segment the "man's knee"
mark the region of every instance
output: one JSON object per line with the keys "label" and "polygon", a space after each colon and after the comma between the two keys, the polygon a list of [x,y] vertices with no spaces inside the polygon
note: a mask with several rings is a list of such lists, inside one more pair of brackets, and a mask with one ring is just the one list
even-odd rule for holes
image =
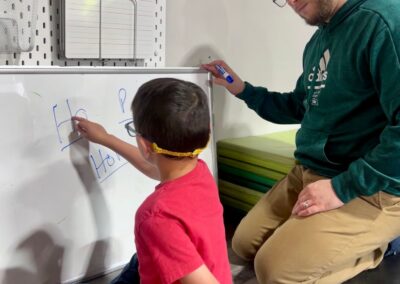
{"label": "man's knee", "polygon": [[253,260],[257,252],[257,248],[254,246],[253,241],[246,230],[246,229],[239,225],[236,230],[232,239],[232,250],[239,256],[243,259],[246,260]]}
{"label": "man's knee", "polygon": [[309,261],[290,252],[290,248],[283,249],[282,247],[273,246],[273,247],[268,244],[264,244],[259,250],[255,256],[254,261],[254,267],[258,282],[259,284],[272,283],[311,283],[315,280],[319,270],[320,270],[317,262]]}
{"label": "man's knee", "polygon": [[279,281],[281,277],[282,272],[278,270],[282,270],[279,265],[275,265],[277,264],[273,258],[274,257],[270,256],[266,250],[260,250],[256,255],[254,259],[254,267],[258,282],[261,284],[268,283],[277,283],[281,282]]}

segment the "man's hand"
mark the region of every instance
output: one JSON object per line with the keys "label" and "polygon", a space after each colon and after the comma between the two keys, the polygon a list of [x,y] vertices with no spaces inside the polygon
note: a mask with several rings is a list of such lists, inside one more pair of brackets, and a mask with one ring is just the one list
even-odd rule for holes
{"label": "man's hand", "polygon": [[317,181],[306,186],[301,192],[298,197],[298,199],[292,210],[292,214],[303,217],[312,215],[321,212],[327,211],[338,208],[344,205],[344,204],[337,196],[333,188],[331,183],[331,179],[326,179]]}
{"label": "man's hand", "polygon": [[[236,96],[236,95],[240,93],[244,90],[245,86],[244,82],[241,79],[224,61],[220,60],[216,60],[207,64],[203,64],[201,67],[206,70],[212,73],[214,77],[214,78],[213,82],[218,85],[224,86],[229,92]],[[224,77],[217,71],[216,66],[217,65],[218,65],[222,67],[231,75],[233,79],[233,83],[228,83]]]}

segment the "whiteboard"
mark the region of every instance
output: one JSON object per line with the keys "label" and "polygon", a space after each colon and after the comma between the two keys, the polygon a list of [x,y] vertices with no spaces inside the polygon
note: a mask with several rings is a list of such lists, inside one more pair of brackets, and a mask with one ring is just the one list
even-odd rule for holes
{"label": "whiteboard", "polygon": [[[194,82],[207,93],[212,111],[212,102],[209,73],[193,68],[171,69],[117,68],[79,68],[55,67],[51,68],[0,68],[0,127],[1,131],[0,148],[0,283],[50,283],[71,282],[118,268],[127,262],[135,251],[133,232],[135,211],[143,201],[153,190],[157,182],[147,178],[114,152],[104,147],[91,143],[72,133],[71,115],[79,115],[100,123],[111,133],[128,142],[135,144],[135,139],[128,136],[123,124],[131,118],[130,104],[139,86],[148,80],[159,77],[172,77]],[[215,175],[216,169],[214,133],[207,148],[200,156]]]}

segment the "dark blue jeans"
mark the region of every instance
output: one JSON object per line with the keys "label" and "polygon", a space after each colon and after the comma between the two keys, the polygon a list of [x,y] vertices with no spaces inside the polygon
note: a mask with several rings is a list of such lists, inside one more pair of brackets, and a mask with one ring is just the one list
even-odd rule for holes
{"label": "dark blue jeans", "polygon": [[125,266],[120,274],[114,279],[109,283],[111,284],[140,284],[140,280],[138,268],[139,265],[138,260],[136,252],[132,257],[129,263]]}
{"label": "dark blue jeans", "polygon": [[398,237],[390,242],[387,250],[385,254],[385,256],[387,256],[396,255],[400,253],[400,237]]}

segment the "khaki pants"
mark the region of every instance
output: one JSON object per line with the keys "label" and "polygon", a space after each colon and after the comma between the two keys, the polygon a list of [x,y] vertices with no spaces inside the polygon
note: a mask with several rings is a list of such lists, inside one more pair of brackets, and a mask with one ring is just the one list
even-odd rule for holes
{"label": "khaki pants", "polygon": [[308,184],[324,178],[298,164],[284,179],[279,182],[265,195],[258,202],[241,222],[236,230],[232,242],[233,250],[241,257],[248,260],[254,260],[255,270],[259,283],[340,283],[351,278],[364,270],[375,268],[381,261],[388,244],[391,240],[400,235],[400,198],[383,192],[379,192],[372,196],[356,198],[338,209],[320,213],[307,217],[297,217],[291,215],[291,211],[297,199],[299,192]]}

